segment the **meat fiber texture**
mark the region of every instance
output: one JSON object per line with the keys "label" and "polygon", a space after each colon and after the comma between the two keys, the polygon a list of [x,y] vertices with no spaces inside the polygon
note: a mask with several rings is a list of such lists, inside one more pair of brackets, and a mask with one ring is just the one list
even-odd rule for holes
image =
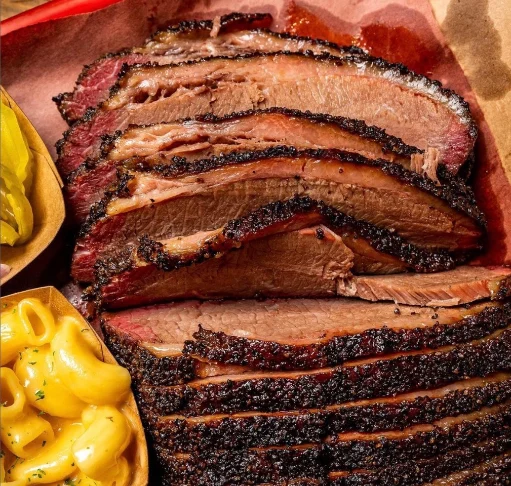
{"label": "meat fiber texture", "polygon": [[[500,264],[511,261],[511,239],[507,239],[506,228],[511,227],[511,137],[505,129],[511,111],[509,71],[511,35],[505,27],[507,12],[503,1],[489,3],[470,0],[470,5],[459,6],[453,1],[448,9],[444,2],[421,0],[364,0],[354,5],[347,0],[335,2],[320,0],[313,3],[301,1],[275,0],[261,4],[245,0],[236,5],[236,10],[244,12],[269,11],[275,19],[272,29],[320,37],[342,44],[358,43],[372,54],[406,64],[416,71],[442,81],[445,86],[455,90],[467,100],[480,129],[474,180],[479,202],[489,218],[489,232],[492,236],[486,254],[480,259],[483,264]],[[142,45],[147,37],[158,28],[183,19],[206,19],[232,11],[233,5],[228,0],[202,1],[197,2],[146,0],[143,6],[148,15],[141,15],[141,5],[137,0],[125,0],[98,12],[47,22],[11,33],[2,37],[2,82],[34,124],[51,150],[66,126],[51,99],[56,93],[71,90],[83,65],[93,61],[104,53],[135,45]],[[454,49],[468,76],[468,81],[450,48]],[[438,25],[435,15],[443,22]]]}

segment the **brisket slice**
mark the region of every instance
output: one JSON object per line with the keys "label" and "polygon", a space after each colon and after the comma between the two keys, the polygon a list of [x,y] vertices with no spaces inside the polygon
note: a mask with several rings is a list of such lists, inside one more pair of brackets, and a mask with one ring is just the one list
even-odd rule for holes
{"label": "brisket slice", "polygon": [[59,169],[63,175],[68,175],[87,159],[99,155],[102,135],[125,129],[131,124],[140,125],[175,121],[179,119],[212,113],[218,116],[224,116],[234,112],[278,106],[293,109],[363,120],[369,125],[375,125],[400,138],[407,144],[423,149],[436,149],[440,161],[455,173],[473,149],[477,131],[467,103],[453,92],[441,88],[439,83],[409,71],[404,66],[390,64],[383,60],[359,55],[342,57],[287,52],[283,53],[254,53],[231,58],[215,57],[168,66],[138,65],[125,69],[110,96],[97,110],[88,114],[66,132],[63,139],[57,143]]}
{"label": "brisket slice", "polygon": [[511,483],[511,455],[510,453],[494,458],[474,468],[455,473],[448,477],[443,479],[434,481],[427,486],[509,486]]}
{"label": "brisket slice", "polygon": [[311,51],[317,54],[325,52],[341,57],[348,54],[364,54],[360,48],[353,46],[340,46],[326,41],[291,35],[286,33],[277,33],[266,29],[272,21],[270,14],[245,14],[235,13],[220,17],[214,21],[188,21],[154,34],[144,46],[124,49],[119,52],[104,55],[82,70],[73,92],[59,94],[54,99],[64,119],[71,124],[83,116],[88,108],[94,108],[101,102],[108,98],[110,87],[115,83],[123,65],[148,62],[159,64],[169,64],[212,56],[233,55],[258,51],[270,52],[281,51]]}
{"label": "brisket slice", "polygon": [[[401,232],[403,237],[413,239],[417,230],[416,242],[432,246],[444,246],[451,249],[461,248],[479,243],[481,228],[485,223],[484,216],[477,205],[472,191],[459,179],[450,177],[440,186],[414,172],[380,159],[372,160],[352,153],[336,150],[298,150],[292,147],[279,146],[263,150],[234,153],[193,162],[179,159],[148,170],[125,171],[126,182],[121,176],[117,197],[115,193],[104,201],[106,214],[111,215],[130,211],[173,198],[206,192],[213,188],[233,183],[277,179],[293,179],[303,187],[302,192],[312,189],[320,183],[333,185],[325,196],[332,195],[333,189],[343,193],[343,197],[350,200],[344,203],[338,202],[339,209],[354,217]],[[442,235],[446,242],[439,241],[439,230],[431,235],[419,230],[432,224],[432,218],[443,228]],[[372,201],[363,203],[362,194]],[[387,205],[378,201],[385,197]],[[396,218],[406,219],[406,225]],[[398,209],[398,198],[403,209]],[[454,227],[448,233],[447,225]],[[93,212],[91,218],[99,216]],[[370,213],[364,218],[364,212]]]}
{"label": "brisket slice", "polygon": [[[235,330],[238,335],[230,334],[224,330],[215,332],[200,327],[193,335],[194,340],[186,340],[184,348],[185,353],[222,363],[247,366],[260,369],[285,370],[308,369],[338,365],[348,360],[365,357],[458,344],[483,337],[511,324],[511,304],[483,307],[475,306],[465,314],[460,308],[434,310],[430,309],[420,311],[409,307],[394,308],[382,305],[377,309],[369,307],[365,304],[357,305],[350,303],[346,305],[331,305],[334,314],[328,316],[333,321],[337,320],[337,327],[328,328],[328,318],[323,321],[324,336],[318,339],[312,332],[315,324],[311,323],[304,328],[294,325],[291,317],[275,315],[274,309],[269,308],[267,314],[256,314],[262,321],[258,321],[256,330],[253,323],[247,328],[252,330],[252,335],[243,328]],[[271,322],[282,322],[282,328],[272,332],[266,329]],[[310,312],[302,317],[308,321],[321,316]],[[214,328],[225,329],[224,319],[221,323],[215,323]],[[273,340],[272,335],[280,332],[281,339]],[[311,333],[305,339],[303,335],[310,327]],[[296,309],[299,305],[291,303],[290,307]],[[459,321],[453,316],[460,314]]]}
{"label": "brisket slice", "polygon": [[[205,302],[189,301],[102,314],[103,330],[106,342],[118,361],[128,368],[135,382],[152,385],[175,385],[201,377],[206,377],[203,361],[253,368],[280,370],[312,369],[339,365],[348,360],[397,352],[439,347],[478,339],[507,326],[510,321],[510,303],[501,307],[488,304],[473,306],[470,310],[463,307],[432,310],[402,306],[398,308],[389,304],[368,304],[360,301],[343,299],[292,299],[290,300]],[[218,374],[221,369],[218,365],[206,368]]]}
{"label": "brisket slice", "polygon": [[[123,65],[144,62],[156,62],[160,60],[166,63],[210,55],[207,49],[203,50],[202,46],[211,36],[213,25],[213,19],[204,21],[185,21],[162,31],[157,32],[142,46],[129,49],[123,49],[115,53],[109,53],[102,56],[89,65],[84,66],[77,80],[73,91],[61,93],[53,98],[63,118],[71,125],[85,114],[88,108],[93,108],[108,97],[110,88],[116,81]],[[245,31],[249,29],[267,28],[272,24],[272,18],[270,14],[262,13],[250,14],[233,13],[216,18],[216,29],[222,34],[230,32]],[[218,34],[209,43],[208,47],[217,42]]]}
{"label": "brisket slice", "polygon": [[[88,214],[91,205],[101,199],[107,187],[116,181],[116,167],[122,165],[130,158],[142,158],[145,166],[169,163],[174,156],[184,157],[188,160],[198,160],[235,151],[258,150],[277,145],[290,145],[299,148],[336,148],[360,154],[371,159],[380,158],[408,167],[423,167],[426,171],[431,161],[418,149],[406,145],[400,140],[375,127],[368,127],[363,121],[314,114],[281,108],[270,108],[265,110],[252,110],[221,117],[208,115],[178,122],[130,128],[105,140],[102,145],[102,158],[98,160],[88,160],[70,175],[65,191],[68,209],[77,222],[82,222]],[[436,166],[432,172],[428,171],[433,179],[436,175]]]}
{"label": "brisket slice", "polygon": [[323,451],[329,470],[335,470],[372,469],[384,467],[390,463],[400,463],[412,460],[429,458],[449,451],[500,436],[503,430],[507,428],[511,436],[511,401],[507,404],[486,408],[470,414],[439,420],[429,424],[419,425],[402,430],[372,433],[366,433],[354,432],[327,438],[323,445]]}
{"label": "brisket slice", "polygon": [[368,360],[339,367],[303,372],[263,372],[241,375],[221,376],[194,381],[187,384],[168,387],[143,385],[138,388],[138,403],[144,414],[168,415],[178,413],[187,416],[248,411],[280,411],[307,408],[318,408],[359,399],[385,397],[416,390],[437,388],[459,380],[460,378],[483,377],[495,372],[511,370],[511,330],[507,330],[484,340],[436,351],[407,353],[401,356]]}
{"label": "brisket slice", "polygon": [[[296,477],[325,478],[329,475],[334,485],[376,485],[380,486],[395,485],[409,486],[422,484],[480,464],[511,449],[511,429],[505,428],[499,433],[495,432],[494,437],[468,444],[455,450],[441,451],[440,455],[420,457],[401,463],[390,454],[385,467],[373,470],[360,469],[329,473],[332,466],[328,464],[328,456],[320,446],[257,449],[237,452],[213,451],[191,455],[181,454],[173,455],[163,448],[155,447],[160,462],[167,467],[175,484],[214,484],[245,485],[258,484]],[[390,475],[393,470],[395,476]]]}
{"label": "brisket slice", "polygon": [[[233,365],[225,365],[182,354],[182,346],[178,344],[161,344],[154,340],[142,343],[133,335],[144,334],[147,330],[135,323],[126,321],[121,316],[102,314],[101,326],[105,342],[114,355],[117,361],[130,372],[134,385],[140,384],[169,385],[181,384],[194,379],[236,373],[251,372],[250,368]],[[125,331],[124,326],[129,326],[130,333]],[[137,308],[132,311],[137,313]]]}
{"label": "brisket slice", "polygon": [[[161,243],[143,242],[137,252],[150,254],[149,262],[136,260],[134,256],[130,267],[115,275],[103,273],[102,270],[118,264],[123,258],[104,264],[100,261],[99,286],[99,296],[102,304],[109,308],[120,308],[178,299],[197,298],[252,298],[258,296],[269,296],[298,297],[302,296],[327,297],[335,295],[336,280],[349,274],[354,255],[336,234],[328,238],[318,239],[314,231],[290,231],[247,242],[238,250],[219,254],[205,246],[192,255],[182,255],[168,252]],[[319,228],[324,234],[329,230]]]}
{"label": "brisket slice", "polygon": [[404,238],[423,247],[444,248],[458,252],[472,251],[479,248],[484,217],[478,208],[470,190],[462,182],[451,179],[442,186],[437,186],[430,180],[397,165],[380,160],[371,160],[352,154],[336,151],[298,151],[290,147],[278,147],[267,150],[222,156],[190,163],[181,160],[153,171],[134,171],[123,175],[116,190],[111,192],[91,210],[91,214],[83,226],[76,247],[73,262],[72,274],[75,279],[82,279],[77,273],[92,267],[97,260],[145,235],[157,240],[216,229],[234,219],[271,202],[291,198],[297,194],[306,195],[323,202],[357,219],[396,231]]}
{"label": "brisket slice", "polygon": [[404,429],[418,425],[475,412],[484,407],[498,405],[511,399],[511,375],[492,375],[488,380],[478,378],[464,381],[438,389],[401,395],[393,398],[360,401],[318,409],[290,412],[254,413],[242,413],[231,415],[217,415],[187,418],[180,415],[161,417],[151,417],[149,428],[154,441],[170,451],[178,453],[191,453],[204,450],[239,449],[276,446],[287,446],[321,442],[328,435],[357,431],[369,433]]}
{"label": "brisket slice", "polygon": [[405,303],[414,305],[441,306],[459,305],[487,298],[503,299],[511,295],[511,268],[499,267],[467,267],[458,268],[450,272],[446,279],[445,275],[435,274],[419,276],[414,274],[386,276],[381,275],[368,277],[364,276],[358,276],[347,279],[339,284],[337,291],[339,295],[360,298],[372,301],[382,301],[389,300],[398,303]]}
{"label": "brisket slice", "polygon": [[391,233],[354,220],[333,209],[306,198],[295,198],[288,201],[270,204],[241,218],[231,221],[224,227],[211,232],[202,232],[186,237],[176,237],[159,243],[144,236],[136,249],[127,249],[118,255],[98,262],[96,266],[96,279],[92,292],[106,308],[119,308],[178,299],[203,298],[306,297],[326,297],[335,295],[338,280],[348,276],[356,256],[338,236],[322,227],[311,232],[291,231],[314,224],[323,223],[340,235],[349,234],[354,244],[362,237],[376,250],[386,252],[404,262],[415,271],[431,271],[452,266],[455,261],[445,251],[431,252],[417,248]]}
{"label": "brisket slice", "polygon": [[[275,461],[279,461],[280,454],[285,454],[288,458],[293,452],[299,456],[307,449],[319,450],[319,464],[325,467],[327,471],[363,469],[375,469],[384,467],[390,463],[399,463],[428,458],[476,443],[501,436],[504,429],[511,435],[511,406],[509,401],[507,404],[484,408],[470,414],[446,418],[423,425],[418,425],[400,430],[371,433],[351,432],[329,437],[323,437],[318,444],[288,445],[286,447],[274,446],[268,449],[260,447],[225,454],[237,461],[239,456],[245,456],[271,450]],[[192,455],[194,461],[207,461],[209,456],[216,456],[217,449],[204,448]],[[155,438],[156,448],[180,455]]]}
{"label": "brisket slice", "polygon": [[[509,325],[509,303],[502,307],[475,306],[471,311],[464,312],[463,308],[431,310],[401,307],[399,316],[395,314],[395,307],[385,304],[369,305],[360,301],[296,299],[264,302],[182,303],[177,303],[103,314],[103,321],[107,342],[119,361],[129,368],[134,380],[142,384],[173,385],[204,376],[195,367],[196,358],[237,366],[262,369],[285,370],[310,369],[339,365],[345,361],[364,357],[457,344],[483,337]],[[217,332],[201,329],[196,332],[198,322],[205,322]],[[183,342],[186,356],[182,356]]]}
{"label": "brisket slice", "polygon": [[[474,444],[470,446],[428,459],[413,461],[402,464],[394,464],[376,471],[355,471],[351,473],[331,474],[329,484],[334,486],[421,486],[442,478],[449,478],[452,474],[469,469],[476,469],[489,461],[500,458],[503,453],[508,454],[511,449],[511,439],[509,430],[505,430],[500,437],[481,443]],[[502,486],[504,482],[494,486]]]}

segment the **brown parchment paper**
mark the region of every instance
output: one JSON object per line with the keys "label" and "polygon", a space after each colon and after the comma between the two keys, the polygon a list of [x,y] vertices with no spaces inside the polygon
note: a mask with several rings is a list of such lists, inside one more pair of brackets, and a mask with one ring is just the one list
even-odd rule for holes
{"label": "brown parchment paper", "polygon": [[335,42],[360,44],[373,54],[406,64],[415,70],[439,80],[447,87],[454,89],[467,99],[480,128],[474,184],[478,201],[489,219],[488,249],[478,263],[491,264],[511,263],[511,176],[509,162],[511,155],[510,139],[507,132],[510,121],[509,42],[511,19],[511,5],[508,0],[430,0],[384,0],[173,0],[126,0],[97,12],[53,21],[22,29],[2,37],[2,51],[3,83],[16,98],[33,122],[50,150],[66,128],[50,98],[58,93],[71,90],[83,64],[90,62],[104,53],[139,44],[156,28],[187,18],[208,18],[234,10],[248,12],[270,12],[274,17],[274,29],[326,38]]}
{"label": "brown parchment paper", "polygon": [[[83,323],[83,328],[88,328],[96,337],[101,350],[104,362],[111,363],[116,363],[113,356],[96,333],[94,329],[56,288],[48,286],[34,289],[9,295],[0,299],[2,307],[6,304],[9,306],[17,303],[26,298],[36,298],[48,305],[53,312],[55,316],[71,316]],[[134,439],[129,451],[132,456],[131,464],[133,471],[132,486],[147,486],[148,482],[148,456],[146,440],[144,431],[133,394],[131,393],[123,408],[123,412],[126,416],[132,425],[134,433]]]}
{"label": "brown parchment paper", "polygon": [[2,245],[0,252],[0,258],[1,262],[11,267],[10,272],[0,280],[0,284],[4,284],[17,274],[45,250],[54,238],[63,222],[65,215],[64,203],[61,190],[62,182],[46,146],[28,119],[5,90],[1,87],[1,101],[13,109],[15,113],[21,128],[27,139],[29,147],[33,154],[33,186],[29,197],[34,215],[34,226],[32,236],[28,242],[22,245],[13,247]]}

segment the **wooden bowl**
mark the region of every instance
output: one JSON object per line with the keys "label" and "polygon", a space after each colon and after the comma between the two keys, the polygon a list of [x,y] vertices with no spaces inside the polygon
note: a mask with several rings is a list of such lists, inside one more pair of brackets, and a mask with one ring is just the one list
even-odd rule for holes
{"label": "wooden bowl", "polygon": [[[56,288],[48,286],[16,293],[0,299],[1,306],[16,304],[20,301],[26,298],[37,298],[50,307],[53,313],[57,316],[61,316],[68,315],[80,320],[84,326],[90,329],[97,340],[102,352],[104,362],[111,363],[116,363],[116,361],[108,349],[91,326],[69,302]],[[130,486],[147,486],[149,469],[148,462],[148,453],[146,440],[144,431],[133,394],[131,393],[122,408],[122,411],[131,423],[134,433],[134,439],[128,448],[127,453],[133,473],[133,477]]]}
{"label": "wooden bowl", "polygon": [[8,105],[15,113],[22,131],[26,137],[30,148],[33,154],[33,169],[34,173],[32,190],[29,198],[34,214],[34,226],[32,236],[28,242],[22,245],[13,247],[2,245],[1,250],[1,262],[11,268],[10,272],[0,280],[0,285],[7,282],[35,259],[51,242],[55,237],[65,218],[65,207],[61,189],[63,184],[47,148],[35,129],[15,102],[8,94],[3,87],[0,87],[2,103]]}

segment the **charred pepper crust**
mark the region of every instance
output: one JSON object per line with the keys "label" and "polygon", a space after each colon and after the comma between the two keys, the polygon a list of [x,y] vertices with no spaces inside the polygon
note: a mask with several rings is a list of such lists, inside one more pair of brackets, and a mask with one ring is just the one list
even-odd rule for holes
{"label": "charred pepper crust", "polygon": [[221,156],[216,156],[191,162],[181,157],[173,157],[173,163],[160,165],[147,170],[163,177],[171,178],[188,175],[194,175],[206,172],[225,166],[241,164],[274,158],[299,158],[324,159],[377,168],[386,174],[396,178],[404,184],[411,186],[433,195],[441,199],[451,207],[465,214],[475,220],[481,227],[485,227],[486,223],[485,217],[477,205],[474,193],[460,178],[450,175],[445,167],[439,166],[439,174],[442,184],[438,185],[430,179],[407,169],[401,165],[381,159],[369,159],[360,155],[336,149],[310,149],[300,150],[290,146],[277,146],[259,150],[244,152],[235,152]]}
{"label": "charred pepper crust", "polygon": [[483,377],[499,371],[511,370],[511,330],[507,330],[500,335],[476,344],[461,345],[451,350],[424,354],[400,356],[396,358],[376,361],[356,366],[343,366],[317,373],[304,375],[294,378],[277,378],[267,377],[231,380],[226,378],[224,382],[199,385],[182,385],[171,387],[140,386],[139,404],[143,410],[156,415],[168,415],[179,413],[188,416],[247,411],[259,411],[268,412],[321,407],[356,400],[390,396],[415,390],[437,388],[459,380],[471,377]]}
{"label": "charred pepper crust", "polygon": [[[117,52],[104,54],[89,65],[85,65],[78,77],[73,91],[61,93],[52,98],[64,119],[69,123],[71,121],[63,104],[72,98],[77,87],[81,85],[83,81],[90,71],[104,60],[128,55],[133,53],[133,48],[124,48]],[[256,27],[269,25],[272,21],[272,16],[268,13],[257,13],[251,14],[234,12],[220,17],[220,28],[224,29],[240,23],[247,28],[252,28],[254,23]],[[153,40],[162,32],[178,34],[192,33],[190,31],[209,30],[213,28],[213,20],[203,20],[201,21],[193,20],[191,21],[183,21],[178,24],[153,33],[150,39]],[[355,47],[354,53],[358,52]]]}
{"label": "charred pepper crust", "polygon": [[331,482],[331,486],[416,486],[424,484],[460,471],[475,467],[486,461],[511,449],[511,439],[509,430],[505,430],[501,437],[488,441],[483,444],[476,444],[429,459],[414,461],[402,464],[394,464],[377,472],[361,473],[354,472],[346,477]]}
{"label": "charred pepper crust", "polygon": [[511,465],[506,467],[501,467],[497,468],[491,472],[485,473],[479,473],[475,472],[461,482],[456,483],[454,486],[507,486],[511,485]]}
{"label": "charred pepper crust", "polygon": [[[398,235],[386,230],[348,216],[322,203],[306,197],[295,197],[288,200],[268,204],[245,216],[228,222],[224,228],[223,234],[203,245],[194,253],[176,255],[166,250],[163,244],[144,236],[140,238],[140,244],[135,251],[140,260],[155,265],[159,270],[170,271],[195,264],[201,263],[243,243],[252,239],[267,228],[292,219],[298,215],[318,212],[324,224],[339,232],[348,231],[368,240],[369,244],[378,251],[396,256],[418,272],[427,272],[451,269],[464,257],[455,258],[444,250],[429,251],[408,243]],[[110,278],[115,275],[112,271],[104,277]]]}
{"label": "charred pepper crust", "polygon": [[[250,485],[302,477],[327,479],[330,468],[326,461],[322,450],[316,447],[301,450],[283,449],[249,450],[240,452],[212,451],[187,457],[174,456],[168,451],[156,446],[156,452],[159,460],[170,472],[170,478],[179,484],[218,485]],[[329,483],[338,486],[417,486],[459,471],[479,465],[483,461],[503,453],[511,448],[511,433],[508,428],[498,438],[469,446],[430,458],[410,461],[401,464],[397,463],[375,471],[351,471],[346,476]]]}
{"label": "charred pepper crust", "polygon": [[456,482],[455,486],[506,486],[511,485],[511,455],[491,461],[493,462],[486,466],[483,471],[474,472]]}
{"label": "charred pepper crust", "polygon": [[195,340],[186,340],[184,346],[184,353],[203,357],[212,361],[228,364],[247,366],[251,368],[273,370],[289,370],[310,369],[337,366],[348,360],[399,352],[404,352],[428,348],[435,349],[444,346],[460,344],[483,338],[498,330],[511,325],[511,301],[501,306],[487,308],[478,314],[466,317],[453,324],[435,324],[429,327],[419,327],[411,329],[393,329],[386,327],[367,330],[361,333],[333,337],[318,343],[303,345],[283,344],[275,342],[231,336],[222,332],[214,332],[199,326],[199,330],[193,335]]}
{"label": "charred pepper crust", "polygon": [[[253,116],[269,114],[277,114],[301,119],[320,124],[329,124],[334,125],[341,129],[371,141],[379,143],[385,153],[394,153],[408,158],[413,154],[425,152],[417,148],[406,144],[399,138],[387,134],[386,131],[375,126],[370,126],[361,120],[333,116],[326,114],[315,114],[307,110],[303,112],[298,110],[278,107],[271,108],[240,111],[221,117],[211,114],[202,115],[192,118],[185,118],[175,123],[184,123],[194,121],[198,122],[217,123]],[[146,128],[160,124],[155,123],[136,126],[132,125],[123,131],[119,130],[110,135],[102,135],[101,158],[93,160],[89,158],[67,177],[67,183],[71,182],[77,177],[85,173],[103,162],[108,153],[114,148],[117,141],[134,128]]]}
{"label": "charred pepper crust", "polygon": [[192,357],[183,355],[172,357],[158,357],[142,347],[138,342],[122,333],[118,332],[102,318],[101,325],[107,346],[120,364],[128,369],[133,381],[138,384],[147,383],[158,385],[174,385],[184,383],[197,377],[195,369],[196,360]]}
{"label": "charred pepper crust", "polygon": [[168,450],[155,445],[154,449],[161,464],[169,473],[169,484],[228,485],[241,484],[248,485],[252,484],[271,483],[279,480],[303,477],[320,479],[326,476],[326,469],[321,460],[321,449],[318,445],[299,451],[288,449],[275,450],[245,451],[236,453],[221,451],[216,451],[187,458],[174,457]]}
{"label": "charred pepper crust", "polygon": [[424,459],[453,450],[498,437],[507,429],[511,436],[511,406],[508,406],[499,412],[490,413],[482,418],[471,421],[467,421],[448,427],[439,427],[432,430],[416,433],[406,436],[404,431],[403,437],[398,439],[389,439],[382,437],[373,441],[362,440],[347,441],[340,439],[331,443],[323,444],[324,455],[330,470],[338,470],[364,468],[372,469],[388,466],[389,460],[398,463],[420,459]]}
{"label": "charred pepper crust", "polygon": [[[410,86],[424,85],[428,89],[427,93],[431,96],[433,94],[440,98],[443,103],[448,105],[463,121],[468,126],[470,137],[475,141],[478,132],[475,122],[471,114],[469,105],[462,97],[452,90],[442,87],[442,83],[412,71],[403,64],[389,62],[384,59],[371,56],[364,53],[360,54],[356,53],[341,58],[327,53],[315,54],[310,51],[300,52],[281,51],[274,53],[257,52],[230,56],[221,56],[185,61],[175,64],[175,66],[190,65],[222,59],[228,59],[236,61],[266,57],[287,56],[304,57],[339,66],[346,64],[364,65],[365,68],[373,68],[388,72],[388,74],[400,76]],[[124,65],[118,76],[118,80],[111,90],[111,96],[115,95],[123,86],[124,79],[130,72],[150,67],[165,69],[169,65],[160,65],[153,63],[141,63],[130,65]]]}
{"label": "charred pepper crust", "polygon": [[[415,432],[402,431],[402,436],[398,438],[388,438],[382,437],[366,440],[362,439],[348,440],[337,439],[332,442],[316,444],[306,444],[306,447],[319,451],[318,461],[327,471],[363,469],[376,469],[385,467],[390,463],[400,463],[430,458],[437,455],[499,437],[506,428],[511,436],[511,405],[472,421],[466,421],[446,427],[437,427],[429,431]],[[274,460],[279,461],[281,453],[286,457],[293,453],[300,457],[302,448],[285,449],[287,448],[273,450]],[[199,457],[211,455],[215,456],[218,449],[214,448],[206,448],[194,451]],[[247,456],[255,453],[251,451],[242,450],[240,451],[225,451],[227,457]],[[177,452],[163,443],[153,436],[154,442],[161,451]],[[268,446],[258,445],[258,448]]]}
{"label": "charred pepper crust", "polygon": [[257,447],[288,446],[319,442],[329,435],[350,432],[364,432],[369,433],[381,431],[400,430],[420,424],[433,422],[448,417],[455,417],[477,411],[484,407],[499,405],[511,399],[511,378],[505,381],[459,390],[454,390],[441,397],[420,396],[411,400],[345,407],[332,410],[306,411],[287,416],[255,415],[244,417],[229,417],[198,423],[188,421],[184,419],[154,419],[150,427],[154,441],[174,452],[181,453],[190,453],[210,449],[239,449]]}

